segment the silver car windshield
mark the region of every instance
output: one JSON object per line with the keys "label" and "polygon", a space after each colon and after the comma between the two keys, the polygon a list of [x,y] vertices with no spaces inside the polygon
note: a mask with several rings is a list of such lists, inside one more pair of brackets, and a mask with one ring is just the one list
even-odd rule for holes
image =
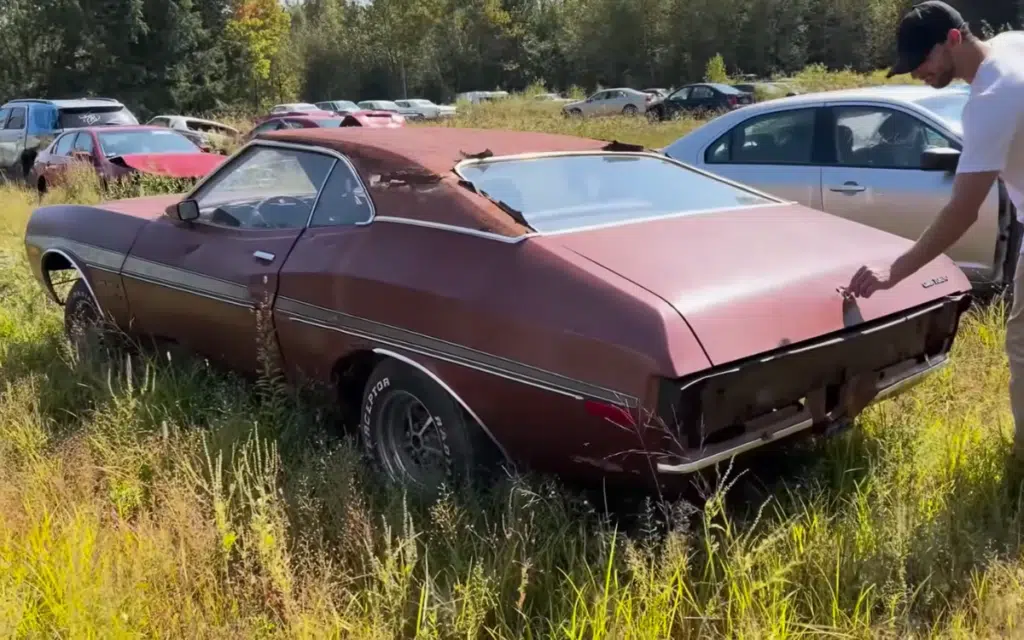
{"label": "silver car windshield", "polygon": [[918,104],[932,112],[937,116],[948,123],[958,131],[962,131],[962,113],[969,96],[970,95],[965,91],[961,93],[931,96],[917,100]]}
{"label": "silver car windshield", "polygon": [[519,213],[530,227],[541,233],[568,231],[585,227],[693,213],[713,209],[769,204],[776,201],[687,168],[670,160],[652,156],[631,155],[613,152],[605,154],[584,154],[487,161],[463,165],[458,172],[478,190]]}

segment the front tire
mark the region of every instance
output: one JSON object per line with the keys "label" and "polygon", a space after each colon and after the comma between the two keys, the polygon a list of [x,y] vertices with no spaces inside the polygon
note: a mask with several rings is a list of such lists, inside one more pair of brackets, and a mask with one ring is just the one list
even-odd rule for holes
{"label": "front tire", "polygon": [[64,323],[66,336],[79,358],[84,358],[95,349],[107,346],[107,333],[100,310],[83,278],[79,278],[69,292],[65,301]]}
{"label": "front tire", "polygon": [[428,376],[414,367],[390,358],[376,365],[365,386],[360,414],[360,429],[364,451],[378,470],[391,482],[433,496],[443,485],[452,488],[477,478],[485,467],[490,444],[482,430],[455,399]]}

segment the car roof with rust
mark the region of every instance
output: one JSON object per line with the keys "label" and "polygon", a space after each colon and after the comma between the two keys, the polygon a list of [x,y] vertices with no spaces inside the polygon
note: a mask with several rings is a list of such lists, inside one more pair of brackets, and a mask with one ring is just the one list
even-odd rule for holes
{"label": "car roof with rust", "polygon": [[495,156],[530,153],[599,150],[609,142],[560,134],[519,131],[446,127],[412,127],[384,129],[347,127],[334,129],[297,129],[261,133],[256,138],[318,146],[332,149],[355,159],[360,158],[388,165],[393,171],[410,170],[426,171],[438,175],[444,175],[451,172],[455,165],[469,154],[476,154],[489,151]]}
{"label": "car roof with rust", "polygon": [[495,156],[549,152],[593,151],[603,149],[609,142],[565,135],[532,132],[444,127],[403,127],[399,128],[345,127],[282,130],[257,134],[254,139],[290,143],[334,150],[349,158],[368,188],[378,216],[410,218],[515,237],[531,231],[486,196],[464,187],[453,170],[456,164],[470,155],[489,152]]}

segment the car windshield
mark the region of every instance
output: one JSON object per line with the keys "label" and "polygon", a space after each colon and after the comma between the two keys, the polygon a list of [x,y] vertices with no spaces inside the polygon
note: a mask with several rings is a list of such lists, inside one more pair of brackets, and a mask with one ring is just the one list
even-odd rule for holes
{"label": "car windshield", "polygon": [[941,95],[931,96],[917,100],[918,104],[934,113],[938,117],[954,126],[958,131],[962,129],[962,112],[969,96],[967,92],[961,93],[946,93]]}
{"label": "car windshield", "polygon": [[685,167],[666,158],[615,153],[539,157],[526,159],[493,160],[463,165],[458,172],[480,191],[521,213],[531,228],[542,233],[568,231],[593,226],[655,218],[721,208],[767,204],[775,201]]}
{"label": "car windshield", "polygon": [[171,130],[159,131],[142,130],[128,131],[124,130],[118,131],[111,131],[99,132],[98,137],[101,149],[106,157],[112,157],[131,154],[188,153],[197,153],[201,150],[187,138]]}
{"label": "car windshield", "polygon": [[59,123],[61,128],[66,129],[100,125],[135,125],[139,124],[134,115],[123,106],[117,105],[110,106],[90,107],[73,107],[60,109],[59,116]]}
{"label": "car windshield", "polygon": [[353,102],[349,101],[334,101],[333,103],[335,110],[357,110],[359,109],[358,105]]}

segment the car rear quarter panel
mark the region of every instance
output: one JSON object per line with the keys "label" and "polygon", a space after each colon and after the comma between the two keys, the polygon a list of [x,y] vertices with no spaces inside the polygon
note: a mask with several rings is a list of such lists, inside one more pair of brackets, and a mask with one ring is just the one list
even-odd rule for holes
{"label": "car rear quarter panel", "polygon": [[148,222],[146,218],[93,206],[73,205],[42,206],[33,212],[26,227],[25,237],[26,249],[31,267],[35,276],[46,286],[45,268],[50,260],[59,260],[58,255],[70,262],[83,276],[104,312],[110,314],[119,325],[126,326],[128,318],[128,308],[119,273],[125,257],[140,229]]}
{"label": "car rear quarter panel", "polygon": [[[282,269],[276,311],[278,337],[287,364],[296,376],[326,379],[342,357],[355,351],[377,348],[397,353],[431,370],[470,407],[513,458],[528,459],[532,465],[571,473],[565,462],[578,459],[576,467],[593,470],[599,460],[641,447],[637,432],[587,414],[584,398],[653,407],[657,376],[686,375],[672,365],[681,360],[689,373],[708,367],[710,363],[682,319],[660,299],[576,255],[532,238],[515,244],[414,225],[376,222],[368,226],[311,230],[300,239]],[[639,461],[618,461],[624,469]]]}

